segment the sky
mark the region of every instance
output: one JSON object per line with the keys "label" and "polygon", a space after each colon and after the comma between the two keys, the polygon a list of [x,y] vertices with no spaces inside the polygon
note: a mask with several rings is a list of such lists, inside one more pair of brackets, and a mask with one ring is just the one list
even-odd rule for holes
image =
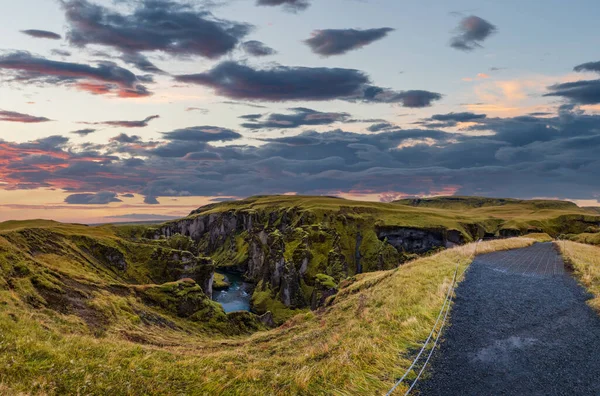
{"label": "sky", "polygon": [[346,198],[387,202],[407,196],[470,195],[498,197],[566,199],[588,206],[600,205],[600,59],[597,21],[600,5],[594,1],[532,1],[322,0],[23,0],[4,5],[0,36],[0,221],[36,218],[88,223],[155,220],[181,217],[203,204],[264,194],[336,195]]}

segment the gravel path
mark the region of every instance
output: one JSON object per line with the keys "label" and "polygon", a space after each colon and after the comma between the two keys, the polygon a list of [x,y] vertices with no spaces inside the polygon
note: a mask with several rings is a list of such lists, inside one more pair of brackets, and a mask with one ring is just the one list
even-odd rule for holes
{"label": "gravel path", "polygon": [[432,359],[428,371],[429,375],[417,387],[421,395],[600,395],[600,317],[586,305],[586,300],[591,297],[564,269],[563,263],[551,244],[537,244],[528,248],[478,256],[470,268],[465,279],[457,288],[455,304],[451,313],[451,326],[446,330],[443,343]]}

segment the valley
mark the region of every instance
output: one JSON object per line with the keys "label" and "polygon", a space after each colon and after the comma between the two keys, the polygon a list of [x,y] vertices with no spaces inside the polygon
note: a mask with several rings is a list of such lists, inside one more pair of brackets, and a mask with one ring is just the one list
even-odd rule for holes
{"label": "valley", "polygon": [[[457,263],[462,271],[471,263],[476,241],[482,239],[477,254],[529,246],[539,241],[576,239],[600,226],[600,216],[568,202],[499,200],[481,198],[439,199],[389,203],[360,202],[326,197],[265,196],[201,207],[184,218],[161,224],[88,226],[39,220],[0,223],[0,394],[17,392],[54,394],[67,393],[99,393],[128,394],[131,389],[149,394],[177,393],[186,394],[258,394],[314,394],[335,392],[342,394],[385,392],[408,367],[413,351],[430,331]],[[589,275],[580,275],[590,289],[600,283]]]}

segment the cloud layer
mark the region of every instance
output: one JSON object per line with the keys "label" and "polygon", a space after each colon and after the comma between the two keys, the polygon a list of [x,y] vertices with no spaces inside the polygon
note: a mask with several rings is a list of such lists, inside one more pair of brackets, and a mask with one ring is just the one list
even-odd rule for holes
{"label": "cloud layer", "polygon": [[[600,116],[586,113],[576,108],[563,107],[558,114],[543,117],[529,116],[503,118],[466,116],[470,124],[458,130],[443,131],[426,127],[419,129],[383,129],[379,132],[359,133],[334,129],[322,133],[311,131],[264,139],[254,145],[239,144],[243,135],[224,128],[201,126],[164,133],[159,140],[147,141],[139,137],[119,138],[104,144],[76,144],[63,137],[54,136],[25,143],[0,142],[0,174],[6,188],[19,189],[44,187],[68,189],[75,196],[68,201],[81,204],[114,202],[120,196],[105,192],[142,194],[150,204],[161,196],[242,196],[295,192],[306,194],[334,194],[348,192],[385,195],[390,192],[409,195],[448,194],[527,197],[538,196],[581,199],[600,196],[600,160],[596,152],[600,146]],[[459,113],[442,115],[442,123],[466,119]],[[289,116],[315,114],[305,110],[295,109]],[[258,122],[269,122],[269,116],[259,116]],[[485,130],[485,135],[475,134]]]}

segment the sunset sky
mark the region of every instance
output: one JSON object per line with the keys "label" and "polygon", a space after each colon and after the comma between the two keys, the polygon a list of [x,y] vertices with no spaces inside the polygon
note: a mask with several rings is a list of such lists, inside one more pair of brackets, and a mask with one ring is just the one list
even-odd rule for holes
{"label": "sunset sky", "polygon": [[249,0],[22,0],[4,5],[0,35],[0,220],[42,218],[89,223],[140,220],[159,220],[183,216],[196,207],[213,202],[262,194],[336,195],[356,199],[388,201],[405,196],[460,195],[567,199],[593,207],[600,198],[600,64],[599,3],[595,1],[543,1]]}

